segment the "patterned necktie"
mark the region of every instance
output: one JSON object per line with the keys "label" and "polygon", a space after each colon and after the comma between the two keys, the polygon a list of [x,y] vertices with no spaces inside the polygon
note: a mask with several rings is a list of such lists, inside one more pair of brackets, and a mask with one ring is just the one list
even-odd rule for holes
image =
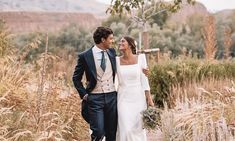
{"label": "patterned necktie", "polygon": [[101,51],[102,55],[100,67],[101,67],[104,72],[106,68],[106,66],[105,56],[104,53],[106,51]]}

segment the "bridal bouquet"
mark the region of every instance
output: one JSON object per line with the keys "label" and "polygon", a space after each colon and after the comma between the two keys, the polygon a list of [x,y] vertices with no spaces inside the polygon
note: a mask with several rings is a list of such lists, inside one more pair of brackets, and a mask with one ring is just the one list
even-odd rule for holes
{"label": "bridal bouquet", "polygon": [[156,127],[160,125],[160,118],[161,120],[160,113],[161,113],[160,109],[158,109],[154,107],[149,107],[149,108],[145,110],[142,112],[143,118],[142,117],[143,121],[143,125],[145,129],[152,129],[152,130],[156,129]]}

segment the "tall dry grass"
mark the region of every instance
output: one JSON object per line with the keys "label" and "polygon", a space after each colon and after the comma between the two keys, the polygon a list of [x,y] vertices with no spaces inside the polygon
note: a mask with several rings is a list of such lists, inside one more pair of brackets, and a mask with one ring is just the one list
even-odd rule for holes
{"label": "tall dry grass", "polygon": [[[34,64],[27,64],[23,61],[25,54],[20,54],[12,48],[7,48],[9,53],[0,57],[0,111],[0,140],[15,141],[69,141],[76,141],[74,140],[84,141],[88,139],[88,127],[81,117],[80,112],[80,99],[77,93],[69,83],[64,79],[64,75],[68,76],[63,70],[57,68],[58,64],[55,62],[59,62],[60,65],[72,65],[65,59],[61,58],[49,53],[44,53]],[[39,93],[43,98],[39,100]],[[38,102],[42,103],[39,106]],[[73,70],[66,70],[69,71]]]}
{"label": "tall dry grass", "polygon": [[170,109],[165,104],[165,107],[161,114],[161,128],[163,135],[163,140],[168,141],[235,141],[235,86],[234,82],[227,80],[213,81],[209,80],[201,83],[193,83],[188,85],[184,87],[174,87],[172,91],[173,98],[174,102],[174,107]]}

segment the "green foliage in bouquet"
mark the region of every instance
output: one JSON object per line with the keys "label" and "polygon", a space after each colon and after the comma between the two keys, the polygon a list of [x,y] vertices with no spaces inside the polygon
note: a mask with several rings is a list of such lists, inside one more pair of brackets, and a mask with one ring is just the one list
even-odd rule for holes
{"label": "green foliage in bouquet", "polygon": [[143,118],[142,117],[143,121],[143,125],[145,129],[152,130],[156,129],[160,124],[161,117],[160,116],[161,112],[160,109],[155,108],[157,107],[149,107],[149,108],[145,110],[142,112]]}

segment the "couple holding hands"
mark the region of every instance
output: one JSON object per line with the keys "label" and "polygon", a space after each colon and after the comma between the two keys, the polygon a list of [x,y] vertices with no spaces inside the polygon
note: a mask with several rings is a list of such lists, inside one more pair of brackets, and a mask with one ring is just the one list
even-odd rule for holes
{"label": "couple holding hands", "polygon": [[[113,31],[107,27],[98,27],[93,34],[95,45],[86,51],[79,54],[77,64],[73,76],[73,82],[82,100],[82,116],[89,124],[92,131],[91,137],[91,141],[102,141],[105,136],[105,141],[147,141],[145,130],[143,124],[141,112],[147,109],[147,106],[155,106],[151,97],[148,79],[145,74],[147,66],[146,59],[144,54],[136,54],[137,50],[134,38],[126,36],[121,38],[119,45],[119,49],[122,54],[120,57],[116,56],[115,48],[109,48],[113,44],[114,38]],[[86,77],[86,87],[82,82],[84,72]],[[114,87],[116,83],[117,87]]]}

